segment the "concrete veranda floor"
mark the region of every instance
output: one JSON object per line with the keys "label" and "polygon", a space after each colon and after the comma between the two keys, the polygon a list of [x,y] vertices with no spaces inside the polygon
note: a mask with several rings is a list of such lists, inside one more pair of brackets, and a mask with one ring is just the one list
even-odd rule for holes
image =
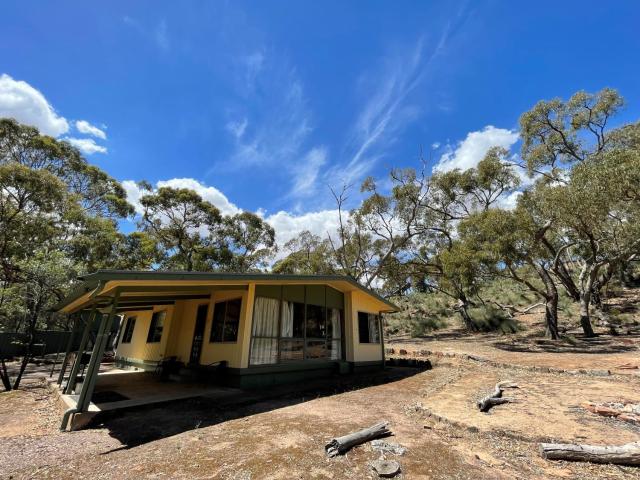
{"label": "concrete veranda floor", "polygon": [[[89,412],[100,412],[107,411],[197,397],[205,397],[213,399],[220,399],[240,394],[241,390],[229,387],[215,386],[208,384],[189,382],[161,381],[158,375],[148,372],[113,368],[98,375],[97,381]],[[124,398],[114,401],[99,401],[95,398],[106,392],[114,393]],[[78,398],[78,394],[66,395],[62,394],[61,398],[68,407],[75,407]],[[76,392],[80,392],[81,382],[76,386]]]}

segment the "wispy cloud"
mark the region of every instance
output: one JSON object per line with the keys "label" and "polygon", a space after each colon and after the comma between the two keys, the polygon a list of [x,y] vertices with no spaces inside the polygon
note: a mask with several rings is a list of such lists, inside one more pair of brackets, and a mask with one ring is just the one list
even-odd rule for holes
{"label": "wispy cloud", "polygon": [[329,174],[331,178],[339,178],[346,183],[354,181],[365,174],[384,156],[401,131],[420,114],[420,106],[410,100],[410,96],[423,81],[428,72],[432,62],[444,51],[450,30],[448,25],[430,49],[423,38],[418,39],[417,43],[402,54],[389,55],[381,61],[382,65],[377,72],[367,72],[358,87],[366,96],[367,100],[356,119],[349,144],[351,154],[347,163]]}
{"label": "wispy cloud", "polygon": [[321,170],[327,162],[327,151],[325,147],[315,147],[307,153],[299,164],[293,169],[294,181],[290,194],[294,197],[308,197],[314,194],[317,189],[317,180]]}
{"label": "wispy cloud", "polygon": [[240,55],[236,61],[238,70],[236,89],[243,101],[230,109],[229,119],[225,125],[233,145],[230,161],[214,165],[208,173],[224,168],[239,169],[249,167],[261,169],[277,168],[278,174],[286,174],[289,190],[287,197],[303,197],[311,195],[320,169],[327,162],[327,152],[324,147],[310,144],[309,136],[313,130],[312,121],[313,116],[306,98],[303,84],[295,68],[290,65],[284,56],[263,48],[246,55]]}
{"label": "wispy cloud", "polygon": [[168,27],[166,19],[162,19],[152,27],[145,25],[136,19],[129,16],[125,15],[122,20],[125,25],[127,25],[138,32],[143,37],[152,42],[161,50],[165,51],[169,50],[170,45],[170,41],[168,33]]}
{"label": "wispy cloud", "polygon": [[160,49],[164,50],[168,50],[170,45],[167,30],[167,25],[166,20],[162,19],[156,26],[154,32],[154,38],[156,43]]}

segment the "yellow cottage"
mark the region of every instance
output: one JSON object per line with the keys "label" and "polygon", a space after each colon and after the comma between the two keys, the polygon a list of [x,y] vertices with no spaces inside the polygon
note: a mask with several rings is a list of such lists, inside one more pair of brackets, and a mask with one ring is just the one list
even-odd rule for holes
{"label": "yellow cottage", "polygon": [[[104,352],[114,348],[116,365],[150,371],[165,367],[173,374],[197,376],[200,381],[209,379],[232,386],[257,387],[339,372],[343,373],[384,366],[381,314],[398,310],[394,305],[349,277],[334,275],[229,274],[225,273],[121,271],[102,270],[82,278],[80,286],[56,308],[59,312],[74,315],[86,326],[78,353],[68,351],[58,380],[64,392],[71,395],[76,403],[71,414],[85,410],[90,403]],[[81,358],[92,329],[97,332],[90,360],[84,360],[86,370],[80,391],[76,387]]]}

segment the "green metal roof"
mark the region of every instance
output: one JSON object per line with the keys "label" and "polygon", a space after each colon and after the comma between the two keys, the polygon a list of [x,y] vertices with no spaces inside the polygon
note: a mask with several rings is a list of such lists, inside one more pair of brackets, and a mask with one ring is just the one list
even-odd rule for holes
{"label": "green metal roof", "polygon": [[225,273],[203,272],[171,271],[144,271],[122,270],[99,270],[93,273],[78,278],[82,283],[75,288],[66,298],[53,307],[54,312],[60,310],[95,288],[101,283],[118,280],[196,280],[245,281],[249,282],[256,281],[297,281],[301,282],[312,281],[328,282],[337,281],[345,281],[362,291],[389,306],[391,311],[399,311],[398,307],[372,290],[363,286],[350,276],[338,275],[303,275],[259,273]]}

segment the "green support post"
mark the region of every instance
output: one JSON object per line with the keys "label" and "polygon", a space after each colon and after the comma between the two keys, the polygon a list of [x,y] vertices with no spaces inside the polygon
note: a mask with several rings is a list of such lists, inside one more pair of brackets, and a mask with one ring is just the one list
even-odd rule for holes
{"label": "green support post", "polygon": [[[78,317],[76,314],[72,325],[72,329],[70,333],[66,348],[57,382],[58,386],[62,383],[65,371],[68,365],[68,356],[69,356],[75,335],[75,331],[77,327],[78,321]],[[54,362],[50,376],[53,376],[57,362],[58,358],[58,352],[56,358]]]}
{"label": "green support post", "polygon": [[81,412],[86,410],[90,403],[102,359],[110,334],[112,324],[117,311],[119,296],[119,291],[116,290],[111,309],[107,317],[102,317],[96,341],[81,389],[77,403],[77,409]]}
{"label": "green support post", "polygon": [[71,394],[75,388],[82,355],[86,347],[90,335],[90,331],[92,327],[96,317],[99,313],[94,306],[87,319],[79,347],[66,385],[63,391],[66,394]]}

